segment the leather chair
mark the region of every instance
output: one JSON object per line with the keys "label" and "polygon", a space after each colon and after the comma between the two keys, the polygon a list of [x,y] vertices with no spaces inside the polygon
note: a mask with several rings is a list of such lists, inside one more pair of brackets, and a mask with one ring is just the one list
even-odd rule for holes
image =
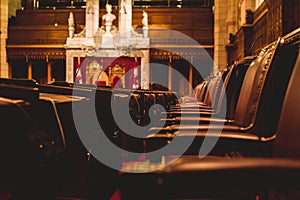
{"label": "leather chair", "polygon": [[[148,162],[125,166],[123,171],[120,172],[121,182],[121,189],[122,199],[136,199],[143,196],[143,199],[266,199],[300,199],[299,193],[300,185],[299,181],[300,175],[300,148],[299,144],[300,112],[300,103],[299,105],[300,92],[299,88],[300,82],[300,65],[299,42],[298,49],[294,49],[298,55],[296,61],[294,60],[294,67],[287,88],[281,108],[279,121],[276,133],[273,138],[271,143],[272,151],[269,157],[244,157],[235,155],[229,156],[208,156],[200,159],[198,155],[185,155],[175,159],[170,156],[166,156],[163,162]],[[269,143],[270,141],[259,140],[263,143]],[[153,169],[150,173],[144,171]]]}
{"label": "leather chair", "polygon": [[208,82],[207,80],[203,80],[201,83],[196,86],[194,90],[195,90],[195,97],[199,102],[203,102],[204,98],[205,90],[206,92],[207,87],[206,87]]}
{"label": "leather chair", "polygon": [[[250,57],[247,57],[240,61],[230,66],[228,69],[227,75],[224,77],[223,82],[220,83],[221,85],[217,95],[215,106],[212,107],[206,106],[201,107],[197,105],[183,105],[183,109],[178,108],[178,111],[172,111],[168,112],[168,118],[161,120],[166,120],[168,124],[176,123],[177,119],[180,119],[181,114],[184,114],[186,116],[208,116],[213,115],[214,118],[218,117],[218,113],[226,107],[226,119],[233,119],[233,115],[235,111],[235,107],[238,97],[241,86],[246,72],[251,62],[256,57],[254,56]],[[202,88],[203,91],[198,92],[202,94],[207,89]],[[211,93],[207,92],[207,97]]]}
{"label": "leather chair", "polygon": [[198,92],[203,96],[203,100],[201,101],[197,101],[197,99],[193,97],[192,96],[193,101],[191,101],[191,97],[182,97],[180,104],[176,104],[176,105],[171,107],[171,111],[174,111],[186,109],[188,110],[192,108],[197,108],[201,107],[206,108],[214,108],[222,87],[223,83],[222,83],[227,76],[229,70],[226,69],[221,72],[220,72],[214,76],[209,77],[208,79],[203,82],[203,88],[202,86],[203,91]]}
{"label": "leather chair", "polygon": [[7,167],[6,170],[0,170],[6,173],[10,182],[8,182],[12,199],[31,199],[35,200],[42,199],[54,200],[57,194],[57,187],[61,177],[58,175],[63,171],[60,165],[64,165],[60,161],[61,157],[65,154],[66,141],[64,132],[66,124],[62,124],[59,106],[64,106],[73,100],[73,97],[42,93],[35,87],[17,85],[22,83],[15,84],[2,84],[0,88],[1,109],[0,116],[2,123],[3,138],[1,140],[1,150],[5,155],[1,153],[1,157]]}
{"label": "leather chair", "polygon": [[[184,104],[183,108],[179,107],[180,105],[177,104],[177,110],[172,109],[168,112],[162,112],[168,117],[164,118],[161,118],[161,121],[165,121],[166,128],[156,127],[152,127],[149,132],[149,134],[153,134],[159,131],[161,132],[169,130],[169,126],[178,123],[182,118],[181,114],[187,117],[201,117],[201,123],[209,123],[213,119],[216,121],[221,121],[217,118],[222,118],[221,120],[223,123],[225,117],[226,121],[231,121],[234,117],[235,109],[242,83],[246,72],[250,64],[255,58],[257,56],[249,56],[235,63],[229,67],[227,71],[226,76],[223,76],[223,82],[220,83],[221,85],[218,91],[216,101],[215,108],[211,108],[207,106],[199,106],[199,104]],[[203,81],[202,91],[199,91],[199,93],[203,93],[207,91],[207,81]],[[206,95],[211,95],[208,91]],[[226,114],[223,113],[226,112]]]}
{"label": "leather chair", "polygon": [[[269,141],[273,139],[277,126],[280,114],[281,106],[288,82],[298,54],[300,29],[291,34],[274,42],[262,49],[261,53],[250,66],[244,79],[237,105],[234,122],[223,125],[216,122],[211,122],[212,124],[199,124],[199,118],[191,118],[185,124],[170,126],[168,130],[164,133],[158,134],[149,134],[146,140],[147,147],[147,151],[154,151],[170,143],[175,136],[179,140],[183,141],[190,137],[195,137],[194,141],[186,152],[188,154],[198,154],[202,143],[205,138],[211,138],[222,137],[218,141],[219,145],[214,148],[211,153],[219,155],[230,154],[233,152],[249,155],[270,155],[269,145],[262,147],[259,143],[262,141]],[[170,152],[176,154],[183,148],[178,147],[178,151]]]}
{"label": "leather chair", "polygon": [[[159,127],[154,127],[149,130],[149,134],[162,133],[173,133],[179,129],[179,122],[184,123],[195,124],[194,126],[190,125],[180,126],[181,128],[193,130],[200,125],[198,124],[206,122],[205,127],[201,126],[200,130],[208,126],[207,123],[212,122],[217,123],[221,123],[221,129],[224,123],[231,123],[233,120],[237,126],[230,125],[228,128],[239,130],[239,127],[246,127],[254,123],[252,123],[251,119],[256,119],[251,117],[256,115],[256,111],[258,100],[266,77],[266,73],[268,70],[272,60],[275,52],[279,43],[279,38],[278,40],[268,45],[261,50],[260,54],[251,64],[248,68],[242,83],[237,104],[234,109],[235,109],[233,119],[225,119],[224,107],[223,109],[222,118],[216,118],[209,116],[208,118],[204,118],[200,116],[201,112],[196,114],[199,116],[181,116],[186,113],[182,113],[180,117],[176,117],[175,119],[170,119],[173,123],[175,120],[176,124],[172,125],[166,124],[169,126],[163,128]],[[247,118],[247,122],[243,124],[236,123],[237,121],[241,120],[241,116],[243,117]]]}
{"label": "leather chair", "polygon": [[272,147],[272,157],[281,158],[285,158],[300,159],[300,148],[299,141],[300,137],[299,132],[300,125],[299,121],[300,117],[299,118],[300,110],[299,102],[300,96],[299,88],[300,80],[300,50],[298,47],[298,56],[297,60],[295,64],[295,68],[291,76],[285,97],[283,103],[277,130],[275,134],[275,138]]}
{"label": "leather chair", "polygon": [[[250,129],[254,124],[255,118],[256,116],[260,98],[262,93],[267,76],[268,72],[270,72],[272,68],[272,63],[274,55],[277,51],[276,51],[279,43],[279,39],[263,49],[258,57],[253,62],[247,71],[245,75],[236,108],[234,119],[226,124],[224,128],[239,131],[245,129]],[[201,124],[201,116],[199,117],[179,117],[181,124],[170,125],[168,132],[178,131],[180,126],[180,130],[195,130],[196,128],[201,129],[207,129],[209,125],[205,124]],[[223,123],[227,122],[227,120],[223,119],[220,126],[218,127],[217,124],[213,127],[209,127],[211,128],[223,128]],[[213,118],[210,122],[215,122]]]}

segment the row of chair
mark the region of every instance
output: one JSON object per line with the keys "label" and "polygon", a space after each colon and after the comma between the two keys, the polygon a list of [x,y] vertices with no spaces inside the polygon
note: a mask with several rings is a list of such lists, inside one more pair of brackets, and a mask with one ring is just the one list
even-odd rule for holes
{"label": "row of chair", "polygon": [[[274,140],[283,100],[287,86],[297,58],[299,53],[299,30],[293,33],[281,38],[266,46],[262,49],[260,53],[251,63],[245,71],[241,86],[237,84],[235,89],[241,88],[235,95],[237,99],[236,104],[232,103],[232,97],[223,107],[216,116],[213,112],[214,108],[208,109],[209,105],[203,110],[202,106],[206,102],[190,104],[177,105],[175,115],[172,110],[168,115],[173,117],[160,119],[167,122],[165,127],[154,127],[150,128],[146,141],[145,139],[147,152],[156,150],[170,143],[175,138],[179,145],[190,138],[195,138],[186,153],[189,154],[198,154],[201,148],[201,144],[205,146],[205,141],[209,139],[218,141],[217,145],[211,149],[207,149],[205,152],[212,150],[212,153],[223,155],[235,152],[247,155],[253,155],[268,156],[270,152],[267,144]],[[221,86],[223,91],[229,90],[226,78]],[[169,153],[177,154],[184,147],[173,149]],[[236,67],[232,67],[226,75],[231,77],[231,71]],[[205,92],[212,94],[209,89]],[[193,108],[187,111],[186,107]],[[232,84],[231,88],[235,88]]]}
{"label": "row of chair", "polygon": [[[197,125],[196,133],[192,134],[191,127],[187,131],[183,123],[184,129],[170,133],[166,132],[151,135],[144,141],[150,146],[149,153],[174,142],[178,142],[178,145],[165,154],[156,155],[159,159],[128,165],[123,167],[120,174],[122,199],[136,199],[140,198],[147,199],[269,199],[299,199],[299,193],[300,185],[298,180],[300,176],[299,120],[300,76],[300,28],[292,33],[267,46],[250,65],[245,75],[239,97],[233,124],[225,125],[223,130],[220,125],[221,133],[212,125],[213,130],[203,131],[200,120],[200,130]],[[188,153],[180,157],[176,156],[184,146],[179,145],[190,138],[194,138]],[[217,138],[215,147],[204,152],[202,148],[209,148],[208,142],[212,142]],[[245,113],[239,113],[242,106]],[[203,154],[199,156],[199,151],[208,155]],[[238,125],[245,128],[240,130]]]}
{"label": "row of chair", "polygon": [[[99,192],[91,190],[97,186],[94,181],[98,173],[109,178],[114,186],[113,177],[118,173],[86,155],[96,150],[100,140],[104,137],[108,137],[111,142],[125,150],[130,150],[132,145],[137,150],[135,139],[122,130],[122,124],[117,123],[115,117],[119,117],[119,111],[124,108],[129,112],[131,119],[124,118],[120,121],[124,125],[128,125],[127,121],[132,121],[141,126],[146,125],[153,119],[149,111],[155,116],[159,116],[161,109],[168,110],[171,105],[177,102],[175,93],[170,91],[146,90],[133,90],[120,88],[94,87],[86,85],[62,84],[55,84],[47,85],[39,84],[33,80],[0,78],[0,101],[1,105],[0,120],[6,125],[1,127],[5,134],[1,140],[1,156],[6,164],[1,166],[0,172],[5,172],[5,178],[0,182],[1,186],[9,188],[13,199],[54,199],[59,196],[84,198],[85,194],[95,195]],[[124,155],[113,155],[121,164],[124,159],[129,159]],[[9,153],[12,148],[21,154]],[[153,109],[149,108],[156,104],[161,104]],[[97,125],[93,124],[95,114]],[[22,162],[22,169],[17,168]],[[0,196],[5,192],[0,189]],[[109,193],[109,188],[104,193]],[[102,131],[97,128],[101,127]],[[24,170],[28,170],[27,174]]]}
{"label": "row of chair", "polygon": [[[210,79],[202,82],[199,86],[195,88],[195,95],[197,99],[197,103],[180,103],[176,105],[171,107],[170,111],[165,114],[168,114],[168,119],[164,119],[167,121],[176,120],[175,116],[176,117],[182,114],[189,116],[210,115],[214,115],[215,117],[222,112],[221,111],[225,109],[227,119],[232,119],[235,111],[235,106],[237,102],[241,86],[246,72],[251,62],[256,56],[247,57],[231,65],[221,73],[218,77],[218,83],[216,83],[215,78]],[[206,100],[211,99],[210,96],[214,96],[212,103]],[[203,97],[198,97],[200,93]]]}

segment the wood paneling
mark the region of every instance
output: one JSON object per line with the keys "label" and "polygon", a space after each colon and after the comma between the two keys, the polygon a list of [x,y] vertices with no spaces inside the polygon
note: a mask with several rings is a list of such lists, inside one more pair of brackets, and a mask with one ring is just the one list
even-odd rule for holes
{"label": "wood paneling", "polygon": [[[269,0],[265,0],[261,6],[254,12],[254,22],[247,25],[252,28],[245,32],[245,26],[242,26],[235,36],[236,37],[236,41],[233,47],[229,48],[232,50],[228,53],[232,56],[229,60],[235,60],[240,59],[248,55],[257,55],[261,49],[267,44],[272,42],[278,39],[278,37],[285,35],[282,28],[287,26],[282,23],[288,19],[289,15],[283,14],[283,2],[286,0],[275,0],[277,1]],[[299,15],[294,12],[293,16]],[[294,5],[297,7],[297,4]],[[293,11],[293,9],[290,10]]]}
{"label": "wood paneling", "polygon": [[14,27],[10,27],[9,29],[8,36],[9,34],[8,42],[9,44],[28,43],[34,43],[35,40],[39,44],[38,40],[43,41],[47,41],[55,40],[65,42],[68,36],[68,26],[66,25],[60,25],[56,26],[52,25],[53,26],[34,26],[36,27],[30,26]]}
{"label": "wood paneling", "polygon": [[[59,9],[55,10],[41,9],[39,10],[18,10],[14,25],[9,26],[9,36],[10,44],[14,40],[20,40],[24,39],[26,42],[30,37],[30,40],[43,39],[60,39],[68,37],[68,19],[70,11],[72,11],[74,15],[76,28],[75,33],[77,33],[81,31],[85,24],[85,9]],[[142,27],[142,13],[144,9],[148,14],[149,27],[163,27],[178,31],[202,43],[205,42],[213,46],[213,14],[210,8],[203,8],[198,8],[141,8],[133,8],[133,27]],[[117,17],[113,24],[117,26],[118,22],[118,14],[116,9],[113,9],[113,12]],[[106,12],[104,9],[100,9],[100,27],[102,23],[101,17]],[[57,24],[57,26],[53,25]]]}
{"label": "wood paneling", "polygon": [[298,0],[282,0],[282,8],[283,22],[282,20],[283,27],[282,27],[284,35],[294,30],[299,27],[300,27],[300,1]]}

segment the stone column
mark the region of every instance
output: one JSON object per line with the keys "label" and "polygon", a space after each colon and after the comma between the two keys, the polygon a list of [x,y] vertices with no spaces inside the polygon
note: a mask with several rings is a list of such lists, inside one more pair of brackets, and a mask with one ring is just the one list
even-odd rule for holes
{"label": "stone column", "polygon": [[93,0],[94,4],[93,2],[94,6],[94,17],[93,22],[94,20],[93,32],[94,36],[96,32],[97,32],[100,25],[99,22],[100,24],[99,17],[99,11],[100,13],[99,4],[99,0]]}
{"label": "stone column", "polygon": [[190,85],[188,94],[190,95],[188,96],[192,96],[193,90],[193,68],[191,63],[193,62],[192,59],[193,59],[191,56],[191,61],[189,63],[189,85]]}
{"label": "stone column", "polygon": [[121,38],[129,38],[132,28],[132,0],[119,0],[119,5],[120,9],[119,14],[119,31],[121,35]]}
{"label": "stone column", "polygon": [[86,57],[86,53],[80,50],[72,50],[68,49],[67,51],[66,49],[66,81],[70,83],[73,83],[75,78],[74,75],[74,58],[80,59],[80,57]]}
{"label": "stone column", "polygon": [[228,33],[227,29],[226,22],[228,11],[228,0],[215,0],[214,15],[214,60],[215,66],[219,68],[219,70],[221,70],[225,68],[227,64],[227,54],[226,49],[225,47],[228,42]]}
{"label": "stone column", "polygon": [[173,57],[169,56],[168,69],[168,89],[171,90],[172,90],[172,58]]}
{"label": "stone column", "polygon": [[228,42],[229,44],[229,35],[230,33],[235,34],[237,30],[237,0],[228,0],[228,13],[226,21],[227,28]]}
{"label": "stone column", "polygon": [[66,74],[65,81],[71,83],[75,82],[74,81],[73,72],[73,59],[72,55],[71,50],[66,50]]}
{"label": "stone column", "polygon": [[86,3],[86,37],[89,38],[93,38],[93,37],[97,31],[99,27],[99,0],[87,0]]}
{"label": "stone column", "polygon": [[48,82],[52,81],[52,63],[50,62],[49,61],[48,55],[46,58],[47,66],[47,80]]}
{"label": "stone column", "polygon": [[8,64],[8,78],[12,78],[12,64],[10,61]]}
{"label": "stone column", "polygon": [[150,56],[149,58],[150,53],[149,50],[142,50],[143,57],[142,55],[141,60],[141,79],[140,84],[141,82],[141,88],[144,89],[149,89],[150,77]]}
{"label": "stone column", "polygon": [[26,62],[28,63],[28,77],[26,78],[31,79],[32,79],[32,62],[30,61]]}
{"label": "stone column", "polygon": [[8,0],[0,0],[0,32],[1,30],[0,35],[0,76],[3,77],[7,78],[9,75],[9,69],[7,61],[6,47],[6,43],[8,26]]}

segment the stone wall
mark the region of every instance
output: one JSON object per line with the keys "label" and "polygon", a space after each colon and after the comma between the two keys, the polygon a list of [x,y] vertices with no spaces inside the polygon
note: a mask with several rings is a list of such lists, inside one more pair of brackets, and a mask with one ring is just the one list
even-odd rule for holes
{"label": "stone wall", "polygon": [[6,48],[7,31],[8,27],[8,0],[0,0],[0,32],[1,30],[0,39],[0,77],[8,77],[10,73],[7,61]]}

